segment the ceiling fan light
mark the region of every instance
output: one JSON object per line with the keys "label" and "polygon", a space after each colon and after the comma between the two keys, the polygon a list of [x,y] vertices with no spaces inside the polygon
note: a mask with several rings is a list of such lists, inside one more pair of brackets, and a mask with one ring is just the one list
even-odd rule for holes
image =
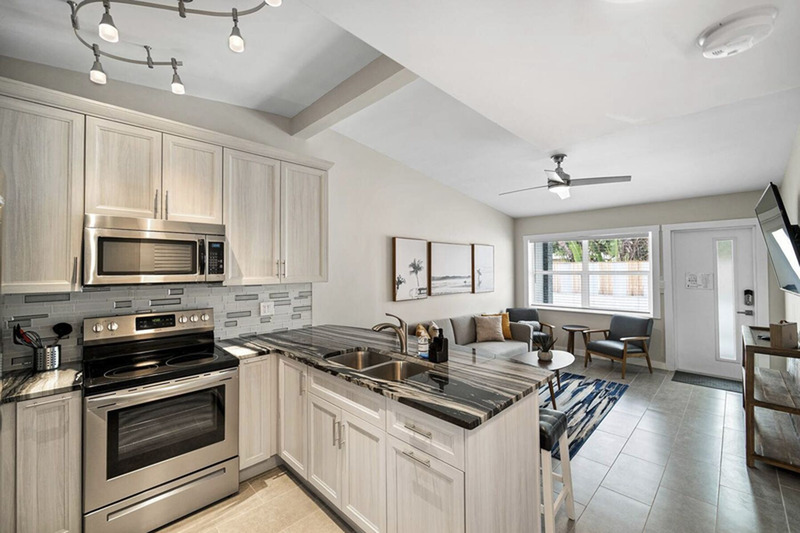
{"label": "ceiling fan light", "polygon": [[245,48],[245,42],[238,27],[239,26],[235,24],[229,37],[229,42],[228,42],[230,50],[236,53],[240,53],[244,52]]}
{"label": "ceiling fan light", "polygon": [[554,186],[549,188],[550,192],[552,192],[558,196],[562,200],[566,199],[570,197],[570,188],[567,186]]}
{"label": "ceiling fan light", "polygon": [[110,13],[110,7],[108,3],[104,1],[105,13],[102,15],[98,30],[99,36],[107,42],[116,43],[119,41],[119,33],[113,21],[113,19]]}
{"label": "ceiling fan light", "polygon": [[282,0],[266,0],[266,4],[272,7],[280,7],[282,4]]}

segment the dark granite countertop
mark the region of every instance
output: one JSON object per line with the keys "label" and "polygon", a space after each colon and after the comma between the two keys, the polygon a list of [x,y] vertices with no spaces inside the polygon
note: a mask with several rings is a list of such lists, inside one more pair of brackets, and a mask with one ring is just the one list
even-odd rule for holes
{"label": "dark granite countertop", "polygon": [[57,370],[38,372],[28,369],[4,373],[0,378],[0,403],[15,402],[59,394],[81,389],[83,383],[82,366],[80,362],[62,364]]}
{"label": "dark granite countertop", "polygon": [[[414,376],[401,382],[386,381],[365,376],[357,371],[324,359],[328,354],[360,348],[370,348],[381,351],[391,351],[399,358],[399,345],[395,335],[356,327],[326,325],[227,341],[227,345],[271,350],[343,379],[458,426],[468,429],[474,429],[524,397],[537,391],[553,373],[542,369],[460,347],[450,347],[449,362],[441,364],[423,363],[431,366],[431,371]],[[409,351],[414,353],[416,349],[415,339],[409,338]],[[406,357],[420,363],[419,358],[412,356]]]}

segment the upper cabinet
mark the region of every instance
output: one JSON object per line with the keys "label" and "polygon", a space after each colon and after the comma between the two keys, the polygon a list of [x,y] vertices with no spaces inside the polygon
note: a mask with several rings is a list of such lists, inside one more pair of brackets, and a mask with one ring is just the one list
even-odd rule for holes
{"label": "upper cabinet", "polygon": [[228,238],[228,273],[227,284],[261,284],[327,281],[328,220],[327,215],[327,173],[320,170],[282,162],[257,155],[225,149],[224,184],[226,234]]}
{"label": "upper cabinet", "polygon": [[222,224],[223,217],[222,184],[223,168],[222,147],[171,135],[163,134],[163,177],[162,181],[164,194],[163,206],[165,219],[178,221]]}
{"label": "upper cabinet", "polygon": [[84,115],[0,96],[0,179],[4,178],[2,194],[6,198],[3,210],[3,250],[2,287],[4,293],[64,292],[79,289],[84,190],[83,185]]}
{"label": "upper cabinet", "polygon": [[281,163],[282,224],[281,238],[282,246],[282,282],[289,283],[327,281],[328,271],[328,201],[327,172],[290,163]]}
{"label": "upper cabinet", "polygon": [[162,133],[93,117],[86,117],[86,195],[85,212],[92,214],[146,218],[162,218]]}
{"label": "upper cabinet", "polygon": [[280,161],[225,148],[224,195],[225,200],[224,221],[228,243],[227,252],[227,284],[250,285],[280,283]]}
{"label": "upper cabinet", "polygon": [[151,130],[88,116],[86,138],[86,213],[94,214],[222,224],[222,147],[211,144],[187,139]]}

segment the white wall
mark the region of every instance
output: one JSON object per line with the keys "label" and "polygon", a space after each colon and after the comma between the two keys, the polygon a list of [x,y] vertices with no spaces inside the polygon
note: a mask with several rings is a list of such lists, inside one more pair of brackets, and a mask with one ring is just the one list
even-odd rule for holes
{"label": "white wall", "polygon": [[[731,219],[755,217],[754,209],[761,191],[750,192],[697,198],[685,200],[661,202],[557,215],[517,219],[515,225],[515,240],[517,244],[515,256],[516,304],[522,306],[525,302],[525,292],[522,238],[531,235],[591,230]],[[559,345],[566,345],[566,333],[559,329],[563,324],[579,324],[594,328],[607,328],[610,315],[555,311],[542,311],[543,320],[558,326]],[[665,363],[664,318],[654,320],[654,329],[651,347],[651,359],[660,363]],[[778,311],[783,302],[779,291],[770,289],[770,315]],[[576,344],[582,351],[584,342],[576,340]],[[776,285],[770,277],[771,286]],[[663,296],[661,313],[663,317]]]}
{"label": "white wall", "polygon": [[[313,324],[332,323],[369,326],[383,319],[383,312],[398,314],[410,322],[445,316],[492,311],[507,307],[513,302],[513,242],[514,224],[511,218],[329,129],[306,142],[287,135],[288,119],[244,108],[110,80],[106,87],[89,83],[88,75],[0,56],[0,75],[95,100],[259,142],[276,147],[329,160],[335,163],[329,174],[330,224],[329,282],[313,284]],[[432,297],[419,301],[391,303],[391,236],[400,236],[465,243],[475,242],[495,245],[496,263],[496,292],[476,295],[468,294]]]}

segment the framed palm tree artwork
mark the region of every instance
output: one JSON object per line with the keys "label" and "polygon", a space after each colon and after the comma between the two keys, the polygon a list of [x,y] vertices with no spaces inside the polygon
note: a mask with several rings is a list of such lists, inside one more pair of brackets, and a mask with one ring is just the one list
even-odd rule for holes
{"label": "framed palm tree artwork", "polygon": [[393,271],[392,276],[394,301],[414,300],[428,298],[428,269],[427,258],[428,244],[425,240],[394,237],[393,242]]}

